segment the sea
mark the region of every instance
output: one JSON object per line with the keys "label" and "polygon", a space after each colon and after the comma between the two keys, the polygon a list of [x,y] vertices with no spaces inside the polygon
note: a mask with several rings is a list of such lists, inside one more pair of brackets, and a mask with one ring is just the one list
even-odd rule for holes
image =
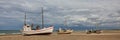
{"label": "sea", "polygon": [[0,35],[11,35],[14,34],[12,35],[17,34],[21,34],[20,30],[0,30]]}

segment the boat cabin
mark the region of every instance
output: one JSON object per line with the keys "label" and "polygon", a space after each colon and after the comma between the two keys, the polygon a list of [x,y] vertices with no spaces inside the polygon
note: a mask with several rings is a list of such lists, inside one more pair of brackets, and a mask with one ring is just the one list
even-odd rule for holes
{"label": "boat cabin", "polygon": [[30,25],[24,25],[23,30],[24,31],[31,31],[32,30]]}

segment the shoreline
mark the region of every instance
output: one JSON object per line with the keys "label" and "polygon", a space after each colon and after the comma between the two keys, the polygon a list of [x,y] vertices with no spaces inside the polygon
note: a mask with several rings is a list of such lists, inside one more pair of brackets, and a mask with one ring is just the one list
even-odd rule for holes
{"label": "shoreline", "polygon": [[[69,35],[120,35],[120,30],[102,30],[102,33],[100,34],[93,33],[91,34],[86,34],[86,33],[85,29],[84,31],[73,31],[72,34]],[[10,35],[21,35],[20,31],[18,34],[18,32],[16,33],[0,33],[0,37],[1,36],[7,35],[5,36]],[[54,32],[50,35],[58,35],[57,32]]]}

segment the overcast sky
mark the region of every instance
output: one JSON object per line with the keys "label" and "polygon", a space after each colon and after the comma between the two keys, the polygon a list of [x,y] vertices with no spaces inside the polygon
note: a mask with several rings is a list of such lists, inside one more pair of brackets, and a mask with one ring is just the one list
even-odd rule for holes
{"label": "overcast sky", "polygon": [[41,7],[43,7],[44,11],[44,16],[45,24],[64,24],[64,21],[66,17],[67,19],[67,23],[70,25],[75,25],[79,26],[80,25],[91,26],[95,26],[95,24],[99,24],[101,26],[112,26],[116,27],[120,26],[120,0],[0,0],[0,26],[1,30],[4,26],[5,29],[5,27],[14,26],[16,25],[16,26],[21,27],[19,26],[17,26],[22,24],[23,24],[24,18],[24,13],[27,13],[27,21],[28,23],[32,23],[41,24]]}

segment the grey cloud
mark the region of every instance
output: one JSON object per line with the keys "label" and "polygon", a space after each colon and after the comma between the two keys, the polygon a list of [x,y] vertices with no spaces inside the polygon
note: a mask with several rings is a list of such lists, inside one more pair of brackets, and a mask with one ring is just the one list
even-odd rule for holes
{"label": "grey cloud", "polygon": [[[69,23],[74,24],[73,22],[78,23],[76,24],[81,24],[92,25],[93,22],[100,22],[104,24],[105,23],[115,23],[119,22],[120,13],[119,9],[120,10],[119,6],[120,2],[119,0],[108,0],[110,1],[106,0],[10,0],[12,1],[6,0],[0,0],[0,17],[3,17],[1,18],[0,19],[6,19],[8,20],[5,21],[8,21],[9,19],[6,18],[8,18],[15,19],[12,21],[17,20],[19,22],[23,21],[24,19],[24,14],[26,11],[28,18],[28,20],[30,20],[36,23],[37,22],[42,22],[40,21],[41,19],[41,7],[45,7],[44,8],[45,22],[49,24],[63,24],[64,20],[65,15],[66,16],[75,17],[77,15],[78,17],[77,18],[87,18],[86,21],[81,21],[69,20]],[[4,20],[0,20],[3,21],[5,22]],[[113,21],[118,21],[116,22]],[[77,19],[79,20],[81,19]]]}

